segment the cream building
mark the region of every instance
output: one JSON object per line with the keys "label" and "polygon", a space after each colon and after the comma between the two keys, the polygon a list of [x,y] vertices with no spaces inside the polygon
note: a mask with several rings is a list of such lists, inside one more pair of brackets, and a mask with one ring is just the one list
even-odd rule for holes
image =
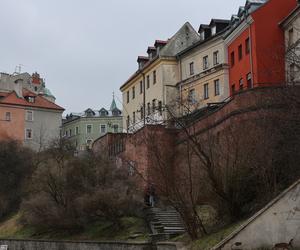
{"label": "cream building", "polygon": [[147,57],[142,56],[138,57],[138,69],[120,88],[123,98],[123,128],[129,132],[134,132],[146,124],[153,123],[159,123],[165,120],[167,115],[166,109],[167,105],[171,110],[178,99],[178,95],[177,84],[180,78],[178,63],[176,57],[177,54],[196,43],[200,40],[200,36],[189,23],[185,23],[177,33],[172,38],[167,41],[162,41],[156,40],[154,47],[148,47],[147,51],[148,55]]}
{"label": "cream building", "polygon": [[289,16],[285,18],[280,25],[283,30],[285,35],[286,55],[286,81],[290,84],[300,84],[300,3],[296,8]]}
{"label": "cream building", "polygon": [[193,112],[195,110],[205,107],[209,104],[219,103],[222,102],[229,97],[229,75],[228,66],[227,49],[223,39],[223,36],[226,31],[229,24],[229,20],[223,20],[213,19],[209,25],[201,25],[199,31],[201,40],[177,55],[180,67],[180,80],[177,85],[180,93],[181,107],[181,113],[182,115]]}

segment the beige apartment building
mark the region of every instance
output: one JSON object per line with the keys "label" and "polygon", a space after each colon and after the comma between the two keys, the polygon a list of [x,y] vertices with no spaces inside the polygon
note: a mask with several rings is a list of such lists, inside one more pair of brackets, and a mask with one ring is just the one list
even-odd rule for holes
{"label": "beige apartment building", "polygon": [[300,84],[300,5],[298,5],[295,10],[291,12],[289,16],[288,16],[282,21],[280,25],[284,32],[285,36],[286,58],[286,81],[290,84]]}
{"label": "beige apartment building", "polygon": [[123,128],[129,132],[133,132],[147,124],[159,123],[165,120],[167,115],[166,108],[168,106],[172,109],[179,97],[177,85],[180,77],[178,62],[175,56],[200,40],[200,36],[189,23],[185,23],[177,33],[171,38],[166,41],[156,40],[154,47],[148,47],[148,56],[139,56],[137,60],[138,64],[138,69],[120,88],[123,98]]}
{"label": "beige apartment building", "polygon": [[199,33],[201,38],[200,41],[178,54],[177,57],[180,67],[181,80],[178,82],[177,86],[179,90],[181,102],[182,103],[180,111],[182,115],[192,112],[197,109],[205,107],[209,104],[213,104],[222,102],[229,97],[229,79],[228,62],[227,49],[224,41],[223,36],[227,29],[230,21],[224,20],[213,19],[209,25],[200,25]]}

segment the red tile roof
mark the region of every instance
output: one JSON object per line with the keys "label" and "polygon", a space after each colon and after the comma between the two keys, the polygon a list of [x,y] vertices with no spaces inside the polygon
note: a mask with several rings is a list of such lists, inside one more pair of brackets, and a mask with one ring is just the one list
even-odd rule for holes
{"label": "red tile roof", "polygon": [[61,107],[56,104],[49,101],[42,96],[34,93],[25,89],[23,89],[23,96],[26,97],[26,96],[35,97],[35,99],[34,103],[28,102],[26,99],[18,97],[16,93],[14,91],[10,93],[1,92],[0,95],[4,97],[3,99],[0,99],[0,104],[16,105],[21,106],[30,107],[34,107],[48,109],[63,111],[65,109]]}

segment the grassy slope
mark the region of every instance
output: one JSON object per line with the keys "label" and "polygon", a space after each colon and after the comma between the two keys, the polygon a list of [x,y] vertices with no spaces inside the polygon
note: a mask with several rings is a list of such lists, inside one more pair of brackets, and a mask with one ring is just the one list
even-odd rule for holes
{"label": "grassy slope", "polygon": [[[74,234],[70,234],[66,232],[38,234],[32,229],[27,227],[22,226],[19,222],[19,216],[21,215],[17,214],[12,216],[6,220],[0,223],[0,238],[31,238],[42,239],[75,240],[132,240],[136,241],[141,240],[148,240],[148,236],[149,232],[147,227],[145,223],[142,219],[137,218],[127,217],[122,219],[122,224],[124,229],[117,231],[112,226],[112,224],[106,221],[98,221],[91,225],[87,225],[84,231],[79,233]],[[131,235],[132,236],[136,234],[140,235],[136,238],[132,239]]]}
{"label": "grassy slope", "polygon": [[200,250],[198,249],[204,250],[208,250],[210,249],[221,241],[225,238],[241,225],[243,223],[239,222],[241,223],[238,223],[228,226],[217,232],[204,237],[204,238],[201,239],[192,243],[191,248],[193,250]]}

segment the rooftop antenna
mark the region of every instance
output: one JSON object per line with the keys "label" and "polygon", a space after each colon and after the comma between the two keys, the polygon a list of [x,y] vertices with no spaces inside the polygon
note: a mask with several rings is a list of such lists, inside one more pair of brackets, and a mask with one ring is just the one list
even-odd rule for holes
{"label": "rooftop antenna", "polygon": [[20,74],[22,70],[22,66],[25,66],[22,64],[20,64],[16,66],[15,69],[15,74]]}

